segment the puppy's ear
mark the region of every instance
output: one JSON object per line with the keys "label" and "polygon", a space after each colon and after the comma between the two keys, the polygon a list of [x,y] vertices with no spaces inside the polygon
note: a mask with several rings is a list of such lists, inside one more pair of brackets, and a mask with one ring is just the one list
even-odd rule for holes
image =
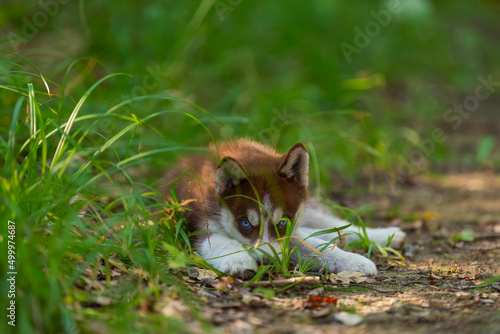
{"label": "puppy's ear", "polygon": [[215,189],[217,194],[221,194],[229,190],[239,184],[246,178],[246,174],[243,168],[238,161],[230,157],[223,158],[216,171],[215,185]]}
{"label": "puppy's ear", "polygon": [[284,158],[278,171],[278,175],[298,183],[303,186],[307,187],[308,183],[309,165],[309,157],[306,149],[302,143],[297,143],[292,147]]}

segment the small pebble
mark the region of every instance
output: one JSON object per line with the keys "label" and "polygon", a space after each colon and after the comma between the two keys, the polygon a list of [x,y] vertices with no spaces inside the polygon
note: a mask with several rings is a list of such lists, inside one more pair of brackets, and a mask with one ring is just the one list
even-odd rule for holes
{"label": "small pebble", "polygon": [[405,256],[410,258],[415,257],[418,251],[417,248],[411,245],[406,245],[404,249],[404,256]]}
{"label": "small pebble", "polygon": [[198,269],[192,267],[190,268],[189,268],[188,272],[188,276],[191,278],[195,278],[199,276],[199,272]]}

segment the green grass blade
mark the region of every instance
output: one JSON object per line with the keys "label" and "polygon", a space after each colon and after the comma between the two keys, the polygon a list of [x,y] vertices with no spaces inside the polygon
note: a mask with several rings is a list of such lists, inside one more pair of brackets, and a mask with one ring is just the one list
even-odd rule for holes
{"label": "green grass blade", "polygon": [[81,108],[83,104],[94,89],[98,86],[104,81],[112,77],[120,75],[128,75],[123,73],[114,73],[116,74],[111,74],[104,77],[99,80],[90,87],[85,93],[79,101],[75,107],[66,124],[62,133],[62,136],[59,142],[55,152],[53,158],[50,168],[52,171],[59,160],[62,153],[63,148],[64,150],[64,145],[71,130],[76,117]]}
{"label": "green grass blade", "polygon": [[260,279],[265,272],[269,270],[272,266],[273,265],[268,265],[261,267],[251,280],[250,280],[242,286],[242,288],[246,288],[250,286],[253,283]]}
{"label": "green grass blade", "polygon": [[312,237],[318,236],[326,234],[335,233],[339,231],[343,230],[351,226],[353,224],[349,224],[341,227],[328,229],[323,230],[313,233],[306,238],[305,240],[307,240],[307,238]]}
{"label": "green grass blade", "polygon": [[370,258],[371,256],[372,250],[373,252],[373,247],[375,246],[375,242],[371,241],[368,247],[367,256],[367,258]]}
{"label": "green grass blade", "polygon": [[[16,162],[14,156],[15,156],[14,152],[15,148],[16,126],[17,128],[18,121],[22,106],[24,102],[25,98],[21,96],[17,101],[15,105],[11,122],[9,130],[8,139],[8,145],[5,160],[6,165],[8,164],[11,169],[10,172],[15,174],[16,168],[15,169]],[[16,186],[18,183],[16,180],[15,182]]]}
{"label": "green grass blade", "polygon": [[[43,178],[45,174],[47,157],[47,151],[48,149],[46,140],[41,140],[37,145],[35,139],[39,134],[41,138],[45,138],[45,124],[44,124],[39,104],[36,98],[34,88],[32,84],[28,84],[30,115],[30,121],[33,125],[31,135],[30,137],[34,146],[38,146],[34,148],[35,152],[41,142],[42,148],[42,153],[41,160],[40,164],[42,169],[41,172],[41,178]],[[37,127],[37,119],[40,119],[39,127]]]}
{"label": "green grass blade", "polygon": [[0,48],[0,51],[6,52],[12,54],[21,58],[25,61],[37,71],[47,90],[49,96],[51,96],[50,89],[48,84],[40,70],[30,61],[26,58],[15,52]]}

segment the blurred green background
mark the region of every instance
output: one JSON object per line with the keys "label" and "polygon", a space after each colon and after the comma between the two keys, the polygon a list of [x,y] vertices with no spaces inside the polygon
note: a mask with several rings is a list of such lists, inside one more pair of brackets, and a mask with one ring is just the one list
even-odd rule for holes
{"label": "blurred green background", "polygon": [[[480,76],[500,79],[499,6],[495,1],[466,2],[417,0],[397,1],[337,1],[331,0],[279,2],[234,0],[173,2],[69,1],[46,0],[38,2],[3,1],[0,17],[3,48],[17,51],[35,64],[46,77],[60,83],[64,72],[72,61],[81,58],[70,74],[67,95],[77,96],[98,79],[109,73],[127,73],[133,77],[116,77],[105,82],[92,95],[84,112],[103,110],[129,97],[153,94],[172,95],[196,104],[216,117],[196,114],[218,140],[246,136],[286,149],[296,141],[303,141],[313,148],[321,167],[322,180],[328,182],[330,171],[335,171],[344,177],[353,178],[361,172],[386,172],[393,178],[426,169],[429,163],[499,163],[489,157],[492,138],[486,140],[487,159],[477,160],[478,143],[486,137],[496,135],[498,128],[476,128],[474,139],[456,147],[457,140],[466,136],[468,125],[484,115],[480,112],[497,106],[498,87],[486,101],[482,101],[470,118],[454,119],[457,113],[445,115],[447,110],[475,91]],[[203,146],[211,139],[193,119],[169,115],[155,120],[155,125],[169,140],[189,146]],[[168,104],[153,99],[128,106],[139,117],[158,111]],[[3,115],[1,125],[4,129],[9,125],[8,108],[12,102],[4,91],[0,100]],[[143,133],[143,150],[166,144],[152,133]],[[443,142],[428,143],[436,126],[451,134]],[[120,129],[120,123],[100,125],[100,134],[106,137]],[[17,74],[15,85],[22,85],[35,79]],[[10,62],[1,62],[2,70],[12,69]],[[157,159],[151,163],[160,169],[166,165]],[[14,78],[3,76],[1,81],[11,85]],[[193,109],[181,104],[173,106],[189,112]],[[3,57],[13,60],[14,56],[3,53]],[[33,72],[29,67],[16,59],[21,66]],[[495,111],[485,117],[498,117]],[[38,80],[35,88],[44,89]]]}
{"label": "blurred green background", "polygon": [[[135,1],[3,0],[0,5],[0,189],[2,193],[0,215],[17,223],[18,296],[20,332],[100,332],[104,333],[186,331],[186,325],[177,319],[164,320],[160,307],[173,295],[184,297],[191,313],[199,320],[194,303],[175,271],[191,263],[200,263],[187,248],[177,206],[168,220],[156,214],[163,204],[153,200],[158,179],[180,154],[206,146],[209,142],[247,136],[284,150],[301,140],[311,153],[312,183],[328,190],[343,190],[344,185],[357,184],[366,188],[381,179],[398,186],[415,174],[431,171],[447,172],[500,166],[500,42],[500,4],[496,1],[409,0],[393,1],[357,0],[272,1],[244,0]],[[110,268],[120,269],[126,283],[111,285]],[[100,305],[102,295],[116,297],[110,305]],[[1,279],[2,310],[8,285]],[[64,125],[76,115],[75,124],[64,133]],[[2,222],[2,250],[5,245],[6,227]],[[0,271],[5,272],[6,262],[1,258]],[[87,90],[104,78],[91,92]]]}

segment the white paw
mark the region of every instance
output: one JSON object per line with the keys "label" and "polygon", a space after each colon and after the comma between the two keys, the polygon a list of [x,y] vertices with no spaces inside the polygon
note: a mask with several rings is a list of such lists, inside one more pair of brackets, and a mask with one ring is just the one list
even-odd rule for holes
{"label": "white paw", "polygon": [[387,227],[385,228],[373,228],[367,229],[368,238],[373,241],[379,243],[383,246],[385,246],[389,237],[394,234],[394,236],[388,246],[397,249],[403,249],[406,239],[406,233],[402,231],[399,227]]}
{"label": "white paw", "polygon": [[349,253],[349,260],[345,262],[338,263],[335,269],[331,269],[328,271],[336,273],[348,270],[349,271],[355,271],[362,272],[368,275],[377,275],[377,270],[375,264],[369,259],[361,255],[353,253]]}
{"label": "white paw", "polygon": [[323,258],[328,266],[328,271],[331,273],[337,273],[348,270],[362,272],[368,275],[377,275],[377,270],[375,264],[369,259],[361,255],[344,251],[338,248],[334,248],[333,251],[328,254],[323,255],[321,258]]}
{"label": "white paw", "polygon": [[230,275],[235,275],[240,276],[244,275],[249,271],[257,271],[257,263],[249,253],[245,251],[225,256],[215,259],[207,260],[207,262],[215,268]]}

